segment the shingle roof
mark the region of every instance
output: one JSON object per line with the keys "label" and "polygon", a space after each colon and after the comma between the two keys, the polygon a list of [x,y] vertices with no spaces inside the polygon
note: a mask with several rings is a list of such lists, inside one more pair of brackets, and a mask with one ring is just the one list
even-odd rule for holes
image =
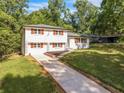
{"label": "shingle roof", "polygon": [[[59,29],[64,29],[64,28],[56,26],[52,26],[43,24],[40,24],[36,25],[27,25],[23,27],[35,27],[40,28],[40,27],[44,28],[48,28]],[[67,29],[66,28],[66,30],[67,30]]]}
{"label": "shingle roof", "polygon": [[72,32],[68,32],[68,36],[73,37],[80,37],[80,34],[79,34]]}

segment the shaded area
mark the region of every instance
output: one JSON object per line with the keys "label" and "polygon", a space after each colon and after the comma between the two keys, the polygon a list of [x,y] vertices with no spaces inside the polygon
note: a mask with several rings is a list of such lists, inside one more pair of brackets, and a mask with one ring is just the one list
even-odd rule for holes
{"label": "shaded area", "polygon": [[43,67],[41,67],[30,57],[26,57],[15,55],[11,57],[10,57],[2,62],[1,64],[0,62],[0,93],[58,93],[59,90],[56,87],[54,83],[48,75],[42,68]]}
{"label": "shaded area", "polygon": [[117,46],[119,47],[115,46],[111,46],[111,45],[107,47],[108,46],[104,46],[103,45],[96,47],[97,46],[93,46],[93,48],[84,50],[78,50],[72,53],[66,55],[62,58],[60,60],[74,67],[75,68],[80,69],[78,70],[86,72],[98,78],[102,81],[109,85],[110,85],[124,92],[124,52],[123,47]]}
{"label": "shaded area", "polygon": [[40,75],[32,76],[28,76],[24,77],[18,76],[14,77],[12,74],[8,74],[4,77],[3,81],[3,85],[0,89],[1,90],[0,93],[57,93],[50,82],[51,82],[50,80],[45,77]]}

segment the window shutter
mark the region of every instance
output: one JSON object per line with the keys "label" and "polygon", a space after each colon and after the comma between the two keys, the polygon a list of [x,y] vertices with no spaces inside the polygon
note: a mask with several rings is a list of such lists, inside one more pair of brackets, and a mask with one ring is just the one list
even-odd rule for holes
{"label": "window shutter", "polygon": [[41,29],[40,31],[40,35],[41,33],[43,36],[44,32],[44,29]]}
{"label": "window shutter", "polygon": [[33,28],[31,30],[31,34],[35,34],[35,32]]}
{"label": "window shutter", "polygon": [[60,47],[62,47],[62,45],[64,44],[60,43]]}
{"label": "window shutter", "polygon": [[55,43],[52,43],[52,47],[54,48],[55,47]]}
{"label": "window shutter", "polygon": [[53,34],[54,35],[56,35],[56,31],[54,29]]}
{"label": "window shutter", "polygon": [[34,44],[33,43],[30,44],[32,49],[33,47],[34,49]]}
{"label": "window shutter", "polygon": [[61,35],[64,35],[64,32],[62,30]]}
{"label": "window shutter", "polygon": [[42,44],[41,42],[40,47],[43,48],[43,43]]}

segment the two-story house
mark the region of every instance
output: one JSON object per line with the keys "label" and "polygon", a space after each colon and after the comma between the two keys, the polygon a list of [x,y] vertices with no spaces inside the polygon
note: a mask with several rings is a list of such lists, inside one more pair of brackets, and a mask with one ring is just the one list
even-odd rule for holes
{"label": "two-story house", "polygon": [[[69,32],[70,31],[61,27],[58,27],[46,25],[28,25],[26,26],[25,26],[23,31],[22,32],[22,53],[23,55],[36,54],[41,54],[46,52],[57,51],[64,51],[70,48],[72,49],[76,49],[79,48],[78,42],[79,43],[84,43],[81,40],[82,37],[78,36],[74,37],[76,36],[70,36]],[[80,48],[88,48],[89,46],[86,47],[80,46]],[[86,39],[85,37],[86,41],[88,41],[87,37]],[[87,44],[88,46],[88,43]]]}

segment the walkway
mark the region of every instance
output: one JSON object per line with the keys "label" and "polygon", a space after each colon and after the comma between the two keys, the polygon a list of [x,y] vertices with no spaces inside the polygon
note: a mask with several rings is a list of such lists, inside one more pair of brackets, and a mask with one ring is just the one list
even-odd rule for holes
{"label": "walkway", "polygon": [[65,65],[64,64],[52,59],[53,58],[50,58],[44,55],[37,55],[33,56],[40,64],[44,66],[45,70],[47,70],[50,74],[58,83],[65,91],[67,93],[110,93],[109,91],[104,88],[88,78],[81,74],[69,67]]}

